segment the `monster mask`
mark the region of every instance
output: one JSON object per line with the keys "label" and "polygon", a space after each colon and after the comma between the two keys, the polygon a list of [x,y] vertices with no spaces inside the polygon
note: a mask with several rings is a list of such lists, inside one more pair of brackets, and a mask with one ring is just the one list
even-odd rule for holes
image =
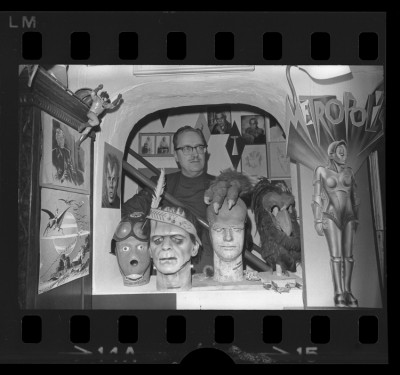
{"label": "monster mask", "polygon": [[118,225],[113,237],[115,244],[115,253],[123,280],[124,286],[137,286],[146,284],[150,281],[151,260],[148,248],[148,233],[147,226],[143,227],[145,220],[145,214],[141,212],[134,212],[122,219]]}

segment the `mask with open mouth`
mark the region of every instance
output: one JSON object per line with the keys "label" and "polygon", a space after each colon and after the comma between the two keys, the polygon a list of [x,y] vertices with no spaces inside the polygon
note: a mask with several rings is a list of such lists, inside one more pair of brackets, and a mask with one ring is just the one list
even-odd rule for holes
{"label": "mask with open mouth", "polygon": [[150,279],[151,264],[151,260],[148,248],[148,234],[143,227],[145,221],[145,217],[144,213],[133,213],[121,220],[114,234],[113,239],[115,242],[115,254],[117,258],[118,264],[123,280],[124,286],[140,286],[148,283]]}

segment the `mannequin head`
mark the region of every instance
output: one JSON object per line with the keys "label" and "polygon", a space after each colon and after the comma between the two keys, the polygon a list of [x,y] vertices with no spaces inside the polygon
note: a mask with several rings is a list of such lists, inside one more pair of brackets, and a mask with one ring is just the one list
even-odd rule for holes
{"label": "mannequin head", "polygon": [[196,221],[195,217],[185,208],[173,206],[167,206],[161,209],[151,209],[149,217],[151,223],[150,236],[150,254],[153,260],[154,265],[157,270],[156,282],[158,290],[163,291],[172,290],[170,291],[186,290],[190,289],[192,284],[191,279],[191,258],[197,254],[201,242],[197,234]]}
{"label": "mannequin head", "polygon": [[125,286],[137,286],[146,284],[150,281],[151,260],[148,248],[148,226],[143,227],[145,220],[145,214],[141,212],[134,212],[121,220],[117,227],[113,237],[115,244],[115,254],[117,258],[118,264],[123,280]]}
{"label": "mannequin head", "polygon": [[239,281],[243,279],[242,253],[245,235],[245,224],[247,212],[247,208],[244,202],[239,198],[234,206],[229,210],[226,198],[217,215],[211,204],[207,209],[207,217],[210,227],[210,233],[214,254],[214,278],[219,281]]}

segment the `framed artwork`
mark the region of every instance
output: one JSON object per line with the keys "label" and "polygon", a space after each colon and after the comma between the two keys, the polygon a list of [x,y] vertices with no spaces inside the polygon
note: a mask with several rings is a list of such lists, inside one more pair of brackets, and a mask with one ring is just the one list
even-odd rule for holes
{"label": "framed artwork", "polygon": [[112,208],[119,209],[121,204],[121,186],[122,168],[122,164],[123,152],[115,148],[107,143],[105,143],[104,148],[103,176],[102,201],[102,208]]}
{"label": "framed artwork", "polygon": [[291,178],[290,167],[290,158],[286,156],[286,142],[285,141],[281,142],[268,142],[268,162],[269,178]]}
{"label": "framed artwork", "polygon": [[41,168],[41,186],[47,187],[72,189],[86,193],[90,193],[90,141],[83,142],[78,148],[78,141],[81,133],[53,117],[42,110],[42,158],[40,166]]}
{"label": "framed artwork", "polygon": [[276,119],[270,116],[266,118],[267,128],[267,141],[272,142],[286,141],[286,137],[284,132],[282,128],[276,120]]}
{"label": "framed artwork", "polygon": [[90,203],[88,195],[53,189],[41,188],[40,236],[40,251],[39,280],[38,293],[40,294],[77,279],[89,274],[89,269],[91,249],[90,238]]}
{"label": "framed artwork", "polygon": [[214,106],[207,109],[208,125],[211,134],[217,135],[222,134],[229,134],[232,128],[231,117],[231,111],[230,107],[224,106]]}
{"label": "framed artwork", "polygon": [[173,156],[173,151],[172,138],[174,133],[140,133],[139,136],[139,154],[143,156],[150,157],[167,157]]}
{"label": "framed artwork", "polygon": [[242,155],[242,173],[252,176],[266,177],[268,176],[267,169],[266,148],[266,145],[245,145]]}
{"label": "framed artwork", "polygon": [[241,131],[242,137],[247,145],[258,144],[266,144],[266,139],[265,120],[264,116],[258,115],[246,115],[241,117]]}

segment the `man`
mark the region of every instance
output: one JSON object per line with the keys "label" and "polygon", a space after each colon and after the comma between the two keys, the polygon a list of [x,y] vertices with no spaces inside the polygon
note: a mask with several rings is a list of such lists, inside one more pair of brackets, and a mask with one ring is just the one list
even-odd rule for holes
{"label": "man", "polygon": [[215,115],[215,122],[216,122],[212,129],[211,134],[229,134],[232,127],[231,123],[228,122],[226,118],[226,114],[223,112],[216,112]]}
{"label": "man", "polygon": [[104,165],[104,177],[103,188],[102,207],[107,208],[120,208],[120,198],[118,195],[118,188],[119,178],[120,164],[118,158],[114,154],[106,154]]}
{"label": "man", "polygon": [[[193,213],[197,216],[205,220],[207,206],[204,201],[204,192],[209,188],[210,184],[214,179],[214,176],[208,174],[205,169],[207,144],[203,134],[200,129],[195,129],[189,126],[184,126],[177,130],[173,137],[174,155],[176,161],[181,171],[166,175],[166,182],[165,191],[171,194]],[[133,212],[149,212],[152,199],[152,189],[145,188],[122,205],[122,217],[130,214]],[[213,265],[212,254],[212,250],[207,230],[201,227],[199,235],[204,248],[194,260],[194,268],[196,272],[202,272],[205,265]],[[157,183],[157,177],[153,177],[152,180]]]}
{"label": "man", "polygon": [[157,270],[156,281],[157,290],[162,291],[166,291],[171,290],[175,291],[184,290],[188,290],[192,287],[191,266],[191,258],[197,254],[201,243],[197,233],[198,225],[196,218],[186,208],[174,206],[166,206],[161,209],[157,208],[151,208],[149,216],[151,226],[150,235],[150,255]]}
{"label": "man", "polygon": [[71,156],[71,152],[65,145],[65,136],[64,132],[61,127],[59,122],[53,120],[53,126],[57,147],[52,150],[52,162],[56,170],[54,177],[58,182],[64,183],[65,181],[70,182],[74,182],[76,185],[77,178],[75,169],[72,162]]}

